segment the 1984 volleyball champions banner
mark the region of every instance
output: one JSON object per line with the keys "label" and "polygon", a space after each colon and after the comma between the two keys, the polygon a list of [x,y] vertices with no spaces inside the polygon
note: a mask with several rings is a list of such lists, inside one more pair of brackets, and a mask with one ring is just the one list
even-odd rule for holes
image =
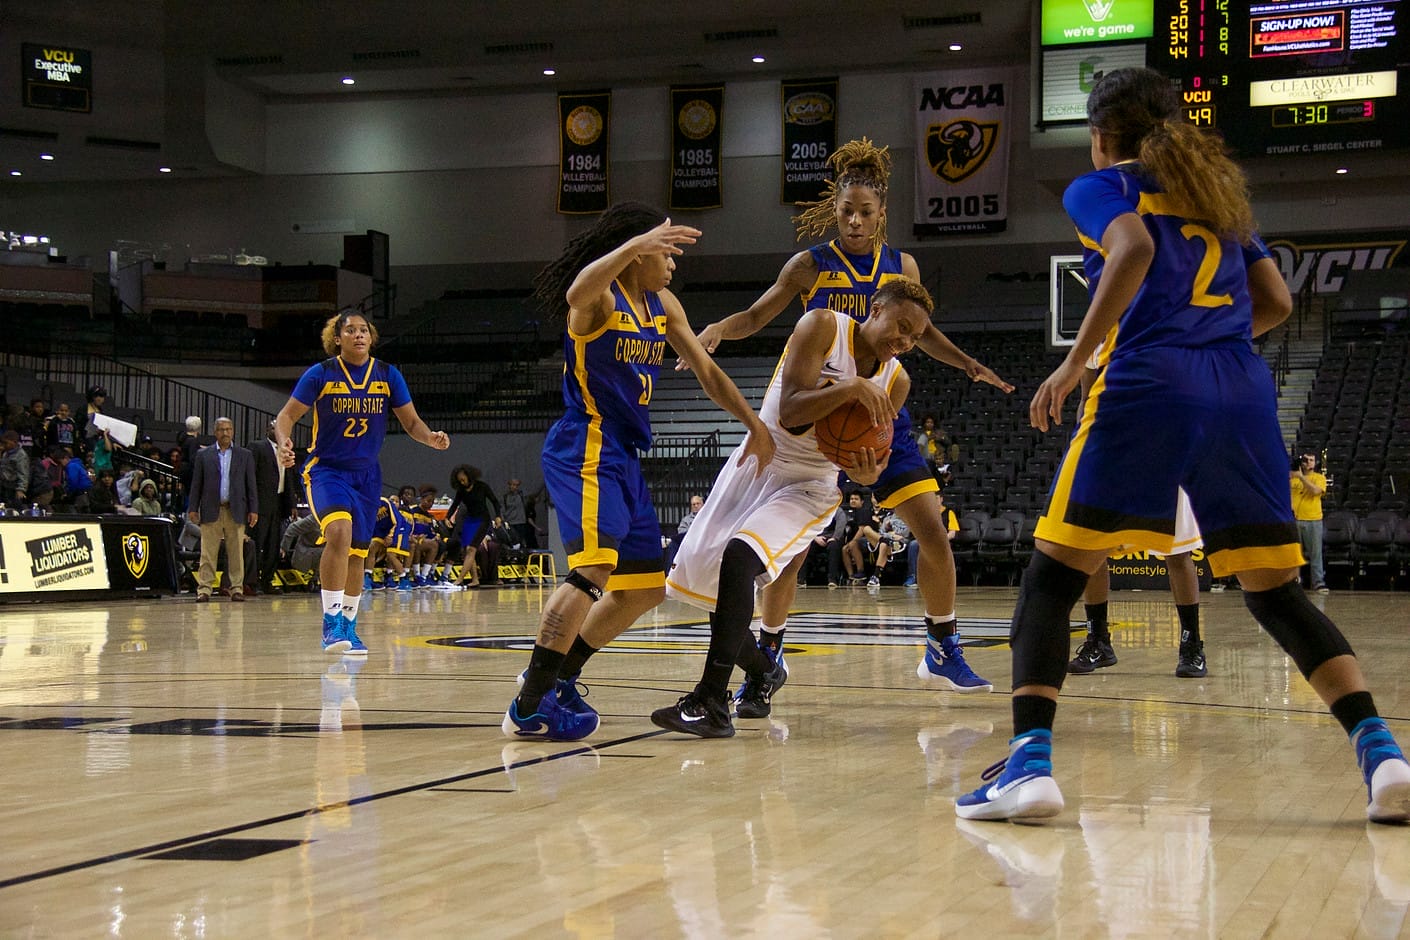
{"label": "1984 volleyball champions banner", "polygon": [[932,73],[915,77],[913,88],[916,119],[916,198],[914,235],[919,236],[1002,232],[1006,229],[1008,168],[1011,136],[1015,116],[1010,110],[1016,85],[1009,69],[977,69]]}
{"label": "1984 volleyball champions banner", "polygon": [[608,155],[610,91],[559,95],[560,175],[557,209],[560,214],[585,214],[605,211],[609,205]]}

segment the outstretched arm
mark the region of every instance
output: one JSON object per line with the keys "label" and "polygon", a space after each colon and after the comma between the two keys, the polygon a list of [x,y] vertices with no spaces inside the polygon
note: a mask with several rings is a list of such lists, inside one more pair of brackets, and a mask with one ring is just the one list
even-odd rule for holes
{"label": "outstretched arm", "polygon": [[420,443],[437,450],[447,450],[449,446],[449,438],[447,433],[443,431],[431,431],[416,411],[413,403],[409,402],[392,410],[395,415],[408,435]]}
{"label": "outstretched arm", "polygon": [[774,445],[767,428],[754,412],[741,392],[704,349],[691,331],[688,320],[677,298],[669,290],[663,290],[659,295],[667,317],[666,339],[677,355],[695,371],[701,387],[713,401],[743,423],[748,430],[744,459],[751,455],[758,457],[758,468],[762,469],[773,459]]}
{"label": "outstretched arm", "polygon": [[808,289],[816,278],[817,266],[810,252],[805,250],[794,255],[782,268],[775,282],[749,307],[704,328],[697,338],[707,352],[713,353],[721,341],[743,339],[752,335],[777,318],[795,298]]}
{"label": "outstretched arm", "polygon": [[895,420],[896,408],[885,390],[859,376],[840,382],[817,387],[824,363],[836,335],[836,316],[830,311],[818,309],[808,312],[801,318],[788,343],[788,355],[784,361],[779,411],[781,423],[788,427],[805,426],[818,421],[846,402],[858,400],[868,411],[875,425]]}
{"label": "outstretched arm", "polygon": [[609,293],[613,281],[638,257],[649,254],[679,255],[683,253],[682,244],[694,244],[702,233],[698,229],[683,225],[673,225],[668,217],[663,223],[625,242],[607,254],[591,262],[581,269],[565,293],[569,308],[569,327],[575,333],[591,333],[604,321],[606,313],[613,306]]}

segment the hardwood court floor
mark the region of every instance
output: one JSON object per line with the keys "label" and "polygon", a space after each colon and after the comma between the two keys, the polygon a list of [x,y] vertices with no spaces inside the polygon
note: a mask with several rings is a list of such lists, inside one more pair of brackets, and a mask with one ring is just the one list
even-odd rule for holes
{"label": "hardwood court floor", "polygon": [[[993,695],[961,696],[925,690],[914,675],[920,640],[917,595],[898,589],[803,590],[788,638],[792,676],[767,721],[741,721],[735,739],[703,741],[660,732],[645,716],[689,689],[698,675],[706,633],[696,612],[668,601],[587,670],[592,702],[603,714],[602,728],[583,745],[507,741],[498,729],[548,589],[375,596],[360,625],[372,653],[363,667],[319,651],[315,598],[304,595],[196,605],[188,600],[0,608],[0,737],[4,758],[0,830],[0,936],[33,937],[1235,937],[1372,937],[1410,934],[1410,828],[1368,826],[1351,747],[1302,680],[1252,623],[1236,590],[1204,598],[1210,677],[1174,679],[1176,618],[1166,593],[1113,595],[1118,666],[1069,681],[1059,715],[1054,763],[1068,809],[1044,826],[956,822],[950,801],[1004,753],[1009,729],[1006,629],[1013,589],[960,589],[971,663],[997,687]],[[1335,594],[1317,600],[1351,635],[1391,725],[1410,741],[1405,594]]]}

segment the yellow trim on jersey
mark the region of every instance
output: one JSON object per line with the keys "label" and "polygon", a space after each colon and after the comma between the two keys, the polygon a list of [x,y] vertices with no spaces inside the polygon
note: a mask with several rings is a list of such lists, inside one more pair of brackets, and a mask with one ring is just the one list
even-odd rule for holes
{"label": "yellow trim on jersey", "polygon": [[371,356],[366,364],[366,372],[361,385],[354,381],[342,356],[338,354],[335,358],[341,370],[347,379],[350,388],[354,390],[362,391],[367,389],[368,383],[372,375],[376,359]]}
{"label": "yellow trim on jersey", "polygon": [[[568,555],[567,561],[569,570],[576,568],[603,565],[608,565],[615,568],[618,558],[618,550],[596,546],[590,550],[586,549],[580,552]],[[594,528],[594,538],[596,533]]]}
{"label": "yellow trim on jersey", "polygon": [[713,597],[709,597],[692,591],[682,586],[670,578],[666,578],[665,581],[666,586],[688,597],[692,598],[710,606],[712,608],[717,605],[717,598]]}
{"label": "yellow trim on jersey", "polygon": [[[312,492],[310,470],[318,462],[318,458],[312,455],[312,447],[310,447],[310,455],[301,473],[301,477],[305,492],[306,501],[312,514],[317,518],[319,514],[315,505]],[[316,413],[315,415],[315,430],[316,428]]]}
{"label": "yellow trim on jersey", "polygon": [[664,571],[652,572],[610,575],[604,589],[608,591],[652,589],[664,587],[666,580]]}
{"label": "yellow trim on jersey", "polygon": [[1206,555],[1214,577],[1223,577],[1237,572],[1258,569],[1295,569],[1306,563],[1299,544],[1293,543],[1280,546],[1260,546],[1220,550]]}
{"label": "yellow trim on jersey", "polygon": [[860,283],[871,283],[874,279],[878,270],[881,251],[881,247],[875,247],[872,256],[873,262],[870,274],[864,275],[857,271],[845,252],[840,249],[839,240],[835,238],[829,242],[828,246],[847,269],[855,284]]}
{"label": "yellow trim on jersey", "polygon": [[325,517],[321,516],[317,516],[320,527],[320,531],[326,533],[326,529],[332,522],[345,519],[351,522],[352,517],[349,511],[338,510],[330,513]]}
{"label": "yellow trim on jersey", "polygon": [[832,516],[840,503],[840,494],[838,501],[826,512],[816,517],[808,523],[775,552],[771,550],[768,544],[762,536],[748,530],[741,530],[735,535],[751,540],[762,555],[767,568],[772,572],[777,572],[780,567],[777,563],[777,559],[785,553],[811,530]]}
{"label": "yellow trim on jersey", "polygon": [[931,477],[907,485],[894,492],[878,504],[881,509],[893,509],[912,498],[929,493],[939,492],[938,481]]}
{"label": "yellow trim on jersey", "polygon": [[1036,528],[1035,538],[1072,548],[1108,552],[1128,552],[1134,550],[1144,550],[1167,556],[1173,553],[1173,536],[1141,529],[1130,529],[1108,532],[1093,530],[1059,521],[1053,514],[1042,516]]}
{"label": "yellow trim on jersey", "polygon": [[1088,237],[1080,231],[1077,231],[1077,235],[1080,242],[1083,246],[1099,253],[1104,259],[1107,255],[1105,249],[1097,242]]}
{"label": "yellow trim on jersey", "polygon": [[349,548],[349,557],[357,557],[366,558],[368,555],[368,548]]}
{"label": "yellow trim on jersey", "polygon": [[1139,197],[1135,212],[1141,215],[1151,214],[1184,217],[1168,194],[1164,193],[1158,193],[1142,192]]}
{"label": "yellow trim on jersey", "polygon": [[[1080,422],[1061,465],[1059,476],[1054,482],[1052,496],[1044,519],[1062,520],[1066,515],[1073,479],[1092,424],[1098,411],[1100,398],[1105,388],[1106,372],[1102,371],[1094,382],[1085,404]],[[1094,548],[1105,548],[1109,545],[1073,545],[1073,547]],[[1071,544],[1058,539],[1049,539],[1060,544]]]}
{"label": "yellow trim on jersey", "polygon": [[[639,311],[630,294],[617,278],[613,280],[619,289],[622,297],[627,303],[630,311],[640,326],[644,328],[653,328],[655,319],[650,315],[649,304],[645,311]],[[643,294],[643,304],[646,304],[645,294]]]}
{"label": "yellow trim on jersey", "polygon": [[[580,522],[583,535],[583,554],[592,554],[600,549],[598,522],[601,505],[601,489],[598,477],[602,445],[601,416],[595,413],[589,422],[586,435],[584,457],[580,473],[583,483],[582,516]],[[612,561],[615,566],[616,554],[614,550]]]}

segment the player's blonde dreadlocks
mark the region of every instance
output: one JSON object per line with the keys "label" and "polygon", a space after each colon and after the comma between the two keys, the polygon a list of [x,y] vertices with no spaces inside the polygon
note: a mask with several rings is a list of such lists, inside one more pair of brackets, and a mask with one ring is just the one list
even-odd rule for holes
{"label": "player's blonde dreadlocks", "polygon": [[[867,137],[845,143],[828,158],[834,170],[834,179],[828,183],[819,200],[809,203],[796,203],[804,210],[793,218],[798,240],[825,235],[836,226],[836,203],[839,193],[849,185],[863,185],[872,188],[884,206],[891,169],[891,160],[887,147],[878,147]],[[883,215],[874,236],[874,245],[880,246],[886,240],[885,219]]]}

